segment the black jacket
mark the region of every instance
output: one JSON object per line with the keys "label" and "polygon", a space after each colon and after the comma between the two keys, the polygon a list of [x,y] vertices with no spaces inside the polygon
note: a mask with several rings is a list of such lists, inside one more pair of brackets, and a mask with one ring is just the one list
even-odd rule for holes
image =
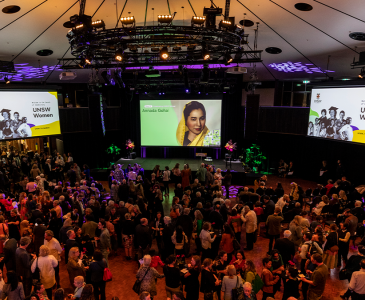
{"label": "black jacket", "polygon": [[17,242],[14,238],[10,238],[6,243],[3,249],[4,257],[4,258],[3,262],[5,263],[7,270],[16,270],[15,254],[17,247]]}
{"label": "black jacket", "polygon": [[278,250],[280,254],[282,257],[284,264],[288,264],[288,261],[292,259],[292,255],[294,258],[295,252],[295,246],[293,242],[286,238],[280,238],[276,240],[274,247],[274,249]]}
{"label": "black jacket", "polygon": [[180,215],[182,216],[178,217],[177,224],[175,225],[179,226],[178,225],[182,226],[184,233],[189,237],[190,237],[193,231],[193,222],[189,215]]}
{"label": "black jacket", "polygon": [[151,245],[152,241],[150,230],[149,226],[145,226],[140,224],[136,226],[136,227],[134,240],[136,248],[142,247],[140,248],[145,249],[146,249],[148,245]]}
{"label": "black jacket", "polygon": [[74,247],[78,247],[80,250],[80,245],[78,244],[76,240],[72,240],[68,239],[66,242],[65,246],[64,250],[65,248],[65,262],[67,265],[68,261],[69,250]]}
{"label": "black jacket", "polygon": [[37,218],[39,218],[43,221],[41,222],[44,223],[44,218],[43,213],[39,210],[33,210],[32,213],[30,220],[30,224],[31,223],[35,224],[37,222],[35,222]]}
{"label": "black jacket", "polygon": [[223,229],[223,225],[224,223],[222,215],[218,212],[214,210],[215,211],[210,212],[209,216],[209,220],[212,225],[214,229]]}
{"label": "black jacket", "polygon": [[107,265],[106,266],[106,262],[103,258],[101,261],[95,261],[90,264],[89,269],[89,270],[91,274],[91,282],[95,283],[103,281],[104,269]]}
{"label": "black jacket", "polygon": [[25,249],[19,248],[17,248],[16,251],[15,255],[16,263],[16,274],[23,277],[23,281],[26,277],[27,279],[32,278],[31,267],[33,260],[29,253]]}

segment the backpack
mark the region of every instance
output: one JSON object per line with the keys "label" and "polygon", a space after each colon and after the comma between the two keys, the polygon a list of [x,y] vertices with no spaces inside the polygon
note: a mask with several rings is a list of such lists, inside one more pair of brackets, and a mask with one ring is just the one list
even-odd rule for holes
{"label": "backpack", "polygon": [[307,258],[310,259],[312,255],[318,252],[316,248],[313,244],[313,242],[309,243],[311,244],[307,244],[308,249],[306,255]]}

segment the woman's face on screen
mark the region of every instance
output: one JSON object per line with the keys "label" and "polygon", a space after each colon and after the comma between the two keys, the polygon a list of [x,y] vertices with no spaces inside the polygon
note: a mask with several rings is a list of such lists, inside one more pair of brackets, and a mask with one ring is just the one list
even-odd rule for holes
{"label": "woman's face on screen", "polygon": [[191,132],[197,135],[201,133],[205,126],[206,120],[206,118],[202,110],[200,109],[194,109],[190,114],[186,122],[186,125]]}

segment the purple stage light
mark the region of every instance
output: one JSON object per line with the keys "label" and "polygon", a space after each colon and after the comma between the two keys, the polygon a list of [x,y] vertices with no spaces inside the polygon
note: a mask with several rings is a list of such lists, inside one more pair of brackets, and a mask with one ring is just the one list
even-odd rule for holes
{"label": "purple stage light", "polygon": [[314,67],[307,67],[309,66],[313,66],[313,64],[304,64],[304,66],[301,62],[297,62],[295,63],[288,61],[290,62],[285,63],[275,64],[276,63],[270,64],[269,65],[270,67],[278,71],[288,73],[301,72],[305,72],[309,74],[318,73],[327,73],[334,72],[336,71],[326,70],[321,70],[320,68]]}

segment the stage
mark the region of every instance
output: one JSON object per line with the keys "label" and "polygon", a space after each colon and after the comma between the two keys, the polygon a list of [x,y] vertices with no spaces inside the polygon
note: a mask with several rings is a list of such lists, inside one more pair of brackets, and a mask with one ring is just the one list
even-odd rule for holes
{"label": "stage", "polygon": [[[192,171],[193,178],[195,178],[195,174],[199,167],[202,162],[215,167],[215,169],[220,168],[224,176],[228,166],[232,173],[232,184],[241,185],[253,185],[255,180],[260,178],[263,174],[257,173],[245,173],[241,162],[232,162],[231,164],[227,163],[227,168],[225,160],[219,159],[214,159],[211,161],[207,161],[199,159],[171,158],[173,159],[163,158],[146,158],[126,159],[122,158],[115,162],[115,164],[123,165],[122,169],[126,169],[129,163],[132,167],[136,163],[142,166],[144,170],[144,175],[149,178],[152,171],[156,165],[160,165],[160,170],[164,170],[167,165],[171,171],[178,162],[180,165],[180,169],[183,169],[184,164],[189,164],[189,166]],[[91,170],[91,175],[94,179],[99,180],[107,180],[111,169],[95,169]]]}

